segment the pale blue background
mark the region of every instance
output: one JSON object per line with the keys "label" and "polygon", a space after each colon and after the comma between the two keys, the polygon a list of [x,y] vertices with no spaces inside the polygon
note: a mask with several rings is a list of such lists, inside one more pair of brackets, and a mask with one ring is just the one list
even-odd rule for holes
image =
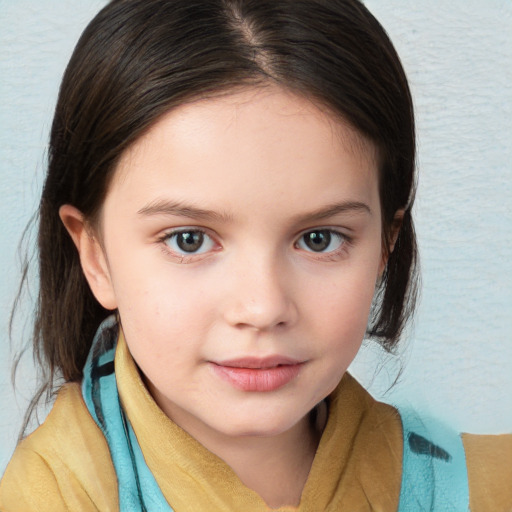
{"label": "pale blue background", "polygon": [[[512,2],[505,0],[369,0],[365,2],[387,29],[401,55],[410,80],[417,110],[420,182],[416,211],[423,270],[423,294],[415,324],[400,360],[386,357],[372,345],[362,351],[352,370],[378,396],[382,397],[402,362],[405,367],[399,383],[384,398],[389,401],[406,401],[427,413],[433,413],[457,429],[476,433],[512,431],[512,269]],[[11,454],[34,378],[29,355],[20,368],[19,391],[15,397],[10,382],[11,355],[7,333],[8,314],[20,278],[15,251],[22,231],[37,205],[44,167],[45,147],[60,78],[79,34],[104,2],[99,0],[0,0],[0,227],[0,475]]]}

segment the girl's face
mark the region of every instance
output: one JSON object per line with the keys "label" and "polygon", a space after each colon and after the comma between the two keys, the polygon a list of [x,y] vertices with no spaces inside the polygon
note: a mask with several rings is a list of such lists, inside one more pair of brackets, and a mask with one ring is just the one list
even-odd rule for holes
{"label": "girl's face", "polygon": [[105,201],[101,219],[101,247],[86,273],[97,297],[107,308],[118,308],[127,344],[160,408],[179,425],[207,445],[208,436],[270,436],[284,433],[305,419],[312,408],[334,390],[359,348],[365,332],[376,281],[385,264],[381,242],[381,221],[375,148],[349,127],[302,98],[275,87],[242,91],[181,106],[165,116],[123,155]]}

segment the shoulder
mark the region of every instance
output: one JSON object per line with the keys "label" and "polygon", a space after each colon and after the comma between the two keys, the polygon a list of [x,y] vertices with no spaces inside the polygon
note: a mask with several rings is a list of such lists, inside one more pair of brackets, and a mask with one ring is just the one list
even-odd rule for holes
{"label": "shoulder", "polygon": [[471,510],[512,511],[512,434],[500,435],[486,435],[462,434],[466,456],[470,495]]}
{"label": "shoulder", "polygon": [[114,510],[118,509],[117,498],[117,483],[107,444],[102,433],[91,417],[83,401],[79,384],[67,384],[60,390],[55,403],[45,422],[41,426],[18,445],[2,479],[0,486],[0,509],[5,512],[16,511],[48,511],[57,512],[61,510]]}

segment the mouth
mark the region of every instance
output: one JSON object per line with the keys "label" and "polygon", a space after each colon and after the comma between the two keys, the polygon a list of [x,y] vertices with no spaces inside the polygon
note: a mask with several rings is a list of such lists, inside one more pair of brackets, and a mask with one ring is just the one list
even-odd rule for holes
{"label": "mouth", "polygon": [[226,367],[236,368],[259,369],[261,370],[274,368],[276,367],[300,364],[301,361],[283,356],[277,355],[263,358],[252,357],[248,357],[217,362],[215,364]]}
{"label": "mouth", "polygon": [[303,362],[280,356],[275,356],[266,358],[245,358],[211,363],[212,369],[216,375],[236,388],[248,392],[269,392],[277,390],[288,384],[298,376],[305,362]]}

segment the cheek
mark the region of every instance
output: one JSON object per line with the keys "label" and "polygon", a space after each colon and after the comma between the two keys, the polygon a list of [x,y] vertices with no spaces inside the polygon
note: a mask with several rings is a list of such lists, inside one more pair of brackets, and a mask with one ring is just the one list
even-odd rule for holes
{"label": "cheek", "polygon": [[351,332],[364,332],[367,324],[369,312],[375,289],[376,277],[364,266],[358,269],[349,269],[339,272],[317,289],[310,287],[310,292],[308,296],[309,308],[315,311],[315,315],[322,319],[321,324],[335,332],[347,334]]}
{"label": "cheek", "polygon": [[[118,301],[118,308],[127,343],[131,352],[143,370],[145,365],[153,366],[158,361],[163,368],[173,367],[178,371],[187,358],[193,358],[201,340],[206,339],[208,331],[214,321],[216,301],[206,292],[217,288],[204,283],[204,279],[198,279],[184,268],[178,268],[167,262],[144,261],[140,258],[126,258],[118,263],[113,274],[113,282]],[[150,368],[149,373],[155,372]]]}
{"label": "cheek", "polygon": [[140,319],[147,318],[149,324],[160,318],[164,321],[169,321],[171,317],[181,319],[186,312],[188,304],[195,299],[198,294],[197,288],[190,280],[190,275],[166,260],[158,247],[149,246],[131,250],[128,248],[124,251],[112,251],[111,275],[115,294],[118,300],[120,312]]}
{"label": "cheek", "polygon": [[369,314],[375,287],[375,279],[361,268],[361,272],[340,272],[336,279],[332,278],[329,284],[325,284],[323,292],[319,291],[309,296],[310,322],[314,324],[315,350],[317,354],[323,356],[325,375],[329,374],[333,377],[330,385],[337,385],[336,380],[341,377],[352,361],[360,347],[366,332]]}

